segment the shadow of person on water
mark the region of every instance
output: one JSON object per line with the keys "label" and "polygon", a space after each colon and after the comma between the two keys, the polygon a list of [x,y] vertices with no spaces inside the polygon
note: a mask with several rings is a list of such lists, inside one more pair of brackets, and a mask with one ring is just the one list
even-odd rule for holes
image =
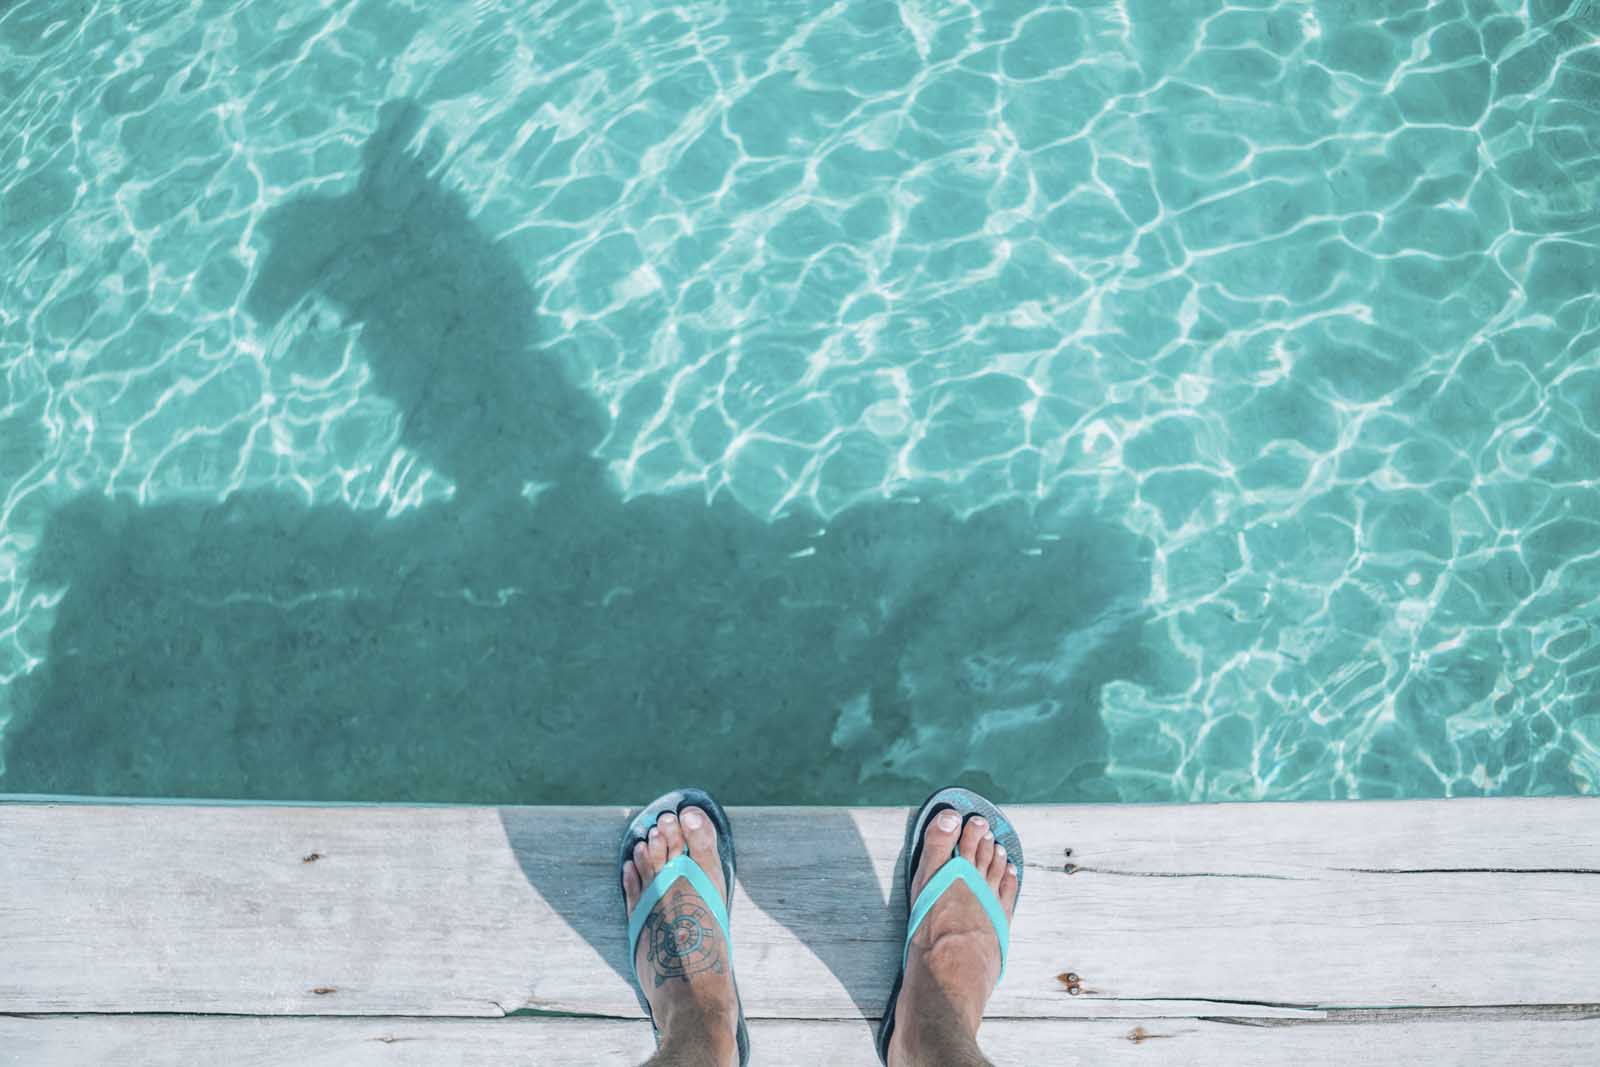
{"label": "shadow of person on water", "polygon": [[[127,498],[84,493],[53,515],[33,563],[35,585],[63,589],[43,665],[18,681],[0,789],[64,794],[549,804],[640,802],[683,783],[712,789],[724,803],[915,803],[933,786],[958,781],[1008,800],[1110,799],[1097,697],[1104,683],[1139,671],[1149,548],[1128,532],[1055,502],[998,505],[964,518],[934,500],[895,499],[853,506],[826,522],[798,511],[767,522],[729,500],[683,491],[624,500],[594,454],[607,426],[602,406],[568,381],[537,335],[538,302],[515,257],[476,225],[463,198],[444,183],[417,104],[387,103],[352,192],[299,198],[270,210],[257,230],[265,246],[246,308],[266,325],[284,323],[313,296],[357,327],[372,381],[401,411],[403,445],[457,486],[453,498],[388,516],[269,490],[140,505]],[[622,975],[628,966],[614,907],[525,835],[513,810],[505,829],[529,879]],[[833,892],[882,895],[848,815],[819,814],[841,845]],[[877,977],[846,939],[807,938],[868,1015]],[[792,929],[808,929],[815,905],[765,879],[750,880],[754,903]]]}

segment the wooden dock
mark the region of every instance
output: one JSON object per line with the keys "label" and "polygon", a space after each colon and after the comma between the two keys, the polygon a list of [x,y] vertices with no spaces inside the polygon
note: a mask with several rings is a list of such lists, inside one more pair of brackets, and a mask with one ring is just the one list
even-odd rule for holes
{"label": "wooden dock", "polygon": [[[0,805],[0,1064],[340,1065],[583,1064],[642,1060],[652,1042],[630,990],[612,856],[627,813],[620,808],[330,807],[14,802]],[[1502,1057],[1539,1065],[1600,1063],[1600,800],[1568,798],[1240,805],[1010,807],[1026,849],[1028,873],[1005,980],[993,999],[981,1043],[999,1064],[1475,1064]],[[894,879],[906,809],[734,808],[741,881],[733,912],[738,974],[758,1064],[874,1064],[870,1034],[895,968],[901,888]]]}

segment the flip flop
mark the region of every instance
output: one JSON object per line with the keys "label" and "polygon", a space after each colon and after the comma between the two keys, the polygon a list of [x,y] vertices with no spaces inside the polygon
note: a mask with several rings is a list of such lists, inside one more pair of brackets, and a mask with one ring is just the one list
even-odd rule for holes
{"label": "flip flop", "polygon": [[1022,847],[1015,829],[995,804],[977,793],[960,787],[946,787],[935,792],[924,802],[906,837],[904,879],[907,895],[907,925],[901,965],[888,1000],[878,1034],[877,1052],[886,1065],[895,1021],[896,1004],[902,985],[912,937],[937,901],[959,880],[974,893],[995,929],[1001,952],[1001,978],[1004,972],[1010,929],[999,897],[972,863],[955,852],[930,878],[914,902],[908,898],[920,860],[928,821],[947,809],[961,814],[963,828],[967,819],[979,815],[986,819],[997,843],[1006,849],[1008,862],[1015,865],[1019,899],[1024,868]]}
{"label": "flip flop", "polygon": [[[617,883],[622,894],[624,914],[628,919],[628,949],[636,996],[659,1039],[659,1032],[637,972],[637,943],[652,908],[677,880],[685,880],[698,893],[720,928],[728,949],[730,976],[732,967],[732,944],[729,915],[735,882],[735,849],[728,817],[720,805],[704,790],[684,788],[664,794],[634,816],[623,835],[617,863]],[[662,813],[678,814],[687,806],[699,807],[708,814],[717,833],[718,849],[727,896],[726,903],[720,898],[713,883],[687,851],[667,862],[643,891],[631,917],[628,913],[625,891],[621,889],[621,872],[624,863],[631,859],[634,845],[645,838]],[[749,1044],[747,1028],[735,981],[736,1000],[739,1012],[737,1042],[741,1067],[749,1062]]]}

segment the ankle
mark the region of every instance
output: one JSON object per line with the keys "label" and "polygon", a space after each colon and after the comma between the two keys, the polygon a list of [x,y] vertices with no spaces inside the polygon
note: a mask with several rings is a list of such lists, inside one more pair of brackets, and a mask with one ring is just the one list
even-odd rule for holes
{"label": "ankle", "polygon": [[971,989],[964,989],[941,980],[938,967],[929,965],[931,953],[913,952],[908,962],[896,1016],[895,1032],[891,1042],[891,1063],[896,1067],[918,1067],[922,1065],[959,1065],[988,1063],[978,1051],[975,1035],[982,1019],[983,998],[974,999]]}
{"label": "ankle", "polygon": [[738,1009],[719,1003],[685,998],[657,1015],[657,1021],[661,1033],[659,1054],[670,1062],[720,1067],[738,1062],[736,1030]]}
{"label": "ankle", "polygon": [[952,1015],[913,1011],[903,1017],[897,1012],[895,1032],[890,1042],[889,1061],[891,1067],[988,1067],[989,1063],[978,1049],[974,1031],[968,1029]]}

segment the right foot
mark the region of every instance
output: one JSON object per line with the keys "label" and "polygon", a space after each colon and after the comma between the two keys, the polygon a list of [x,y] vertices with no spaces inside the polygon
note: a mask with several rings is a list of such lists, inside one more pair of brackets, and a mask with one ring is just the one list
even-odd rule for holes
{"label": "right foot", "polygon": [[[995,929],[971,888],[959,880],[937,900],[911,939],[902,986],[895,1008],[895,1025],[889,1048],[890,1064],[929,1063],[930,1035],[956,1024],[970,1038],[976,1035],[986,1001],[1000,976],[1001,952]],[[1013,913],[1019,887],[1015,869],[982,816],[969,816],[963,825],[959,812],[947,809],[929,822],[908,898],[914,901],[932,876],[956,852],[973,864],[996,893],[1009,923]]]}
{"label": "right foot", "polygon": [[[653,907],[636,945],[635,968],[661,1036],[661,1052],[675,1051],[687,1062],[722,1065],[738,1063],[737,1040],[738,1004],[731,971],[729,952],[716,918],[688,882],[680,878]],[[725,903],[727,899],[714,824],[702,809],[689,805],[678,815],[663,812],[645,840],[636,844],[632,859],[623,864],[622,881],[630,919],[644,889],[669,860],[687,852],[706,874]]]}

